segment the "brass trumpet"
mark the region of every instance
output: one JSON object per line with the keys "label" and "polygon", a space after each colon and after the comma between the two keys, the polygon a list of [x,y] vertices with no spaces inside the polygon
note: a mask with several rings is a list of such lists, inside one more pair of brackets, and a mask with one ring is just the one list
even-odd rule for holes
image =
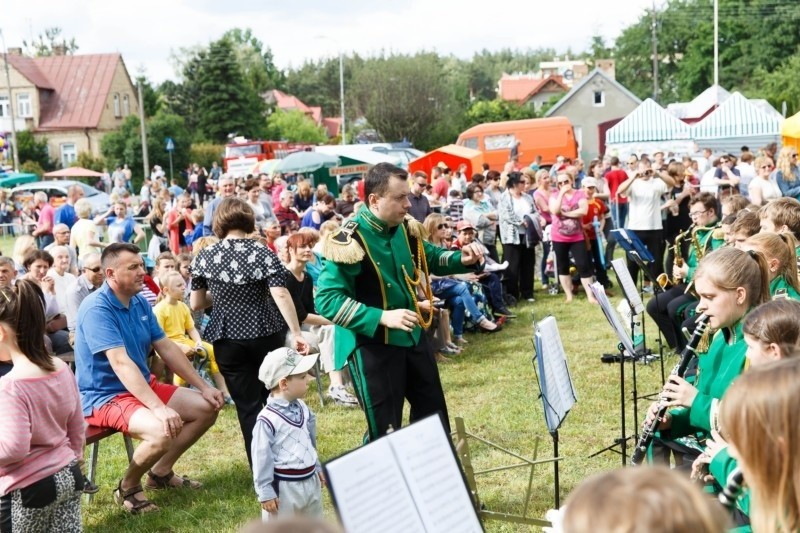
{"label": "brass trumpet", "polygon": [[[674,246],[672,248],[674,256],[674,265],[678,267],[682,267],[684,263],[681,248],[681,242],[688,234],[696,235],[693,233],[695,226],[693,223],[687,230],[677,235],[674,241]],[[662,273],[657,277],[656,281],[663,290],[671,286],[677,285],[681,282],[681,278],[674,277],[670,278],[668,274]]]}

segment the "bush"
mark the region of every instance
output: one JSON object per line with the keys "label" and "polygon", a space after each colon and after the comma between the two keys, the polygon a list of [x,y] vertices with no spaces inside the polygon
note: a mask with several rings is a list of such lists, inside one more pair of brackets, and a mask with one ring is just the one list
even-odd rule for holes
{"label": "bush", "polygon": [[95,157],[89,152],[80,152],[77,157],[76,161],[71,164],[72,167],[80,167],[98,172],[103,172],[103,170],[106,166],[104,159],[100,157]]}
{"label": "bush", "polygon": [[192,163],[196,163],[207,170],[211,168],[212,162],[216,161],[220,167],[223,167],[223,159],[225,150],[225,146],[220,144],[204,143],[193,143],[190,148],[190,158]]}
{"label": "bush", "polygon": [[20,173],[30,173],[35,174],[41,179],[45,171],[42,167],[38,162],[34,161],[26,160],[20,167]]}

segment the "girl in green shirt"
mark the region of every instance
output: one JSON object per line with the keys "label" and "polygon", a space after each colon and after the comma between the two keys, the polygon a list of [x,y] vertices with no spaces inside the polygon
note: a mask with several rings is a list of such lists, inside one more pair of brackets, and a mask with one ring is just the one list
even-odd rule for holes
{"label": "girl in green shirt", "polygon": [[789,298],[800,302],[800,283],[796,263],[795,248],[796,242],[790,233],[759,233],[748,238],[740,247],[744,251],[752,250],[762,253],[768,262],[770,274],[770,298]]}

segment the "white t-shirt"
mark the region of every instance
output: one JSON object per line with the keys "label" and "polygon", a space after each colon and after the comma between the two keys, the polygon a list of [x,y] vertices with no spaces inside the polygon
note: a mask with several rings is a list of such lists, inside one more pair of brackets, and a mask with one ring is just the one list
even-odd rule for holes
{"label": "white t-shirt", "polygon": [[[524,193],[521,197],[517,198],[512,195],[512,203],[515,214],[521,219],[524,219],[525,215],[528,215],[532,213],[531,200],[525,198]],[[520,224],[520,233],[524,233],[524,227]]]}
{"label": "white t-shirt", "polygon": [[668,187],[665,182],[658,178],[653,177],[647,180],[636,179],[626,192],[629,202],[629,211],[627,228],[633,230],[662,230],[661,196],[668,192]]}
{"label": "white t-shirt", "polygon": [[62,313],[66,311],[67,307],[66,302],[67,290],[70,285],[75,281],[76,277],[72,274],[66,271],[63,276],[59,275],[52,267],[47,274],[49,276],[54,280],[54,287],[56,300],[59,308]]}
{"label": "white t-shirt", "polygon": [[780,198],[782,197],[782,193],[778,185],[770,180],[764,180],[760,178],[754,178],[749,184],[749,189],[751,196],[753,190],[759,189],[761,193],[762,205],[768,201]]}

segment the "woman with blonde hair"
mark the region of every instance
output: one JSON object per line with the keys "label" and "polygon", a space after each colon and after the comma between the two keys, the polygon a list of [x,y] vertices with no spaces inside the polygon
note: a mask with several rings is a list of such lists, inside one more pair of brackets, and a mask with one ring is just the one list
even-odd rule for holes
{"label": "woman with blonde hair", "polygon": [[28,254],[37,249],[36,241],[35,237],[28,235],[21,235],[17,237],[16,236],[12,253],[12,258],[14,261],[16,270],[19,275],[23,275],[27,272],[23,265]]}
{"label": "woman with blonde hair", "polygon": [[89,253],[101,253],[106,244],[100,241],[101,234],[92,218],[92,205],[87,199],[81,198],[75,204],[75,209],[78,220],[73,226],[71,230],[70,241],[70,247],[76,250],[79,257]]}
{"label": "woman with blonde hair", "polygon": [[756,177],[749,183],[748,192],[751,204],[758,206],[763,205],[769,201],[779,198],[783,195],[779,186],[770,180],[770,175],[775,167],[772,158],[761,156],[755,159],[755,167]]}
{"label": "woman with blonde hair", "polygon": [[759,252],[764,255],[768,263],[770,272],[770,294],[772,298],[789,298],[800,301],[800,281],[798,277],[796,262],[796,241],[790,233],[759,233],[750,237],[737,247],[745,251],[752,250]]}
{"label": "woman with blonde hair", "polygon": [[775,176],[776,182],[781,192],[783,197],[793,197],[800,200],[800,170],[797,163],[798,152],[796,148],[791,146],[785,146],[781,149],[777,164],[777,170]]}
{"label": "woman with blonde hair", "polygon": [[301,215],[307,211],[314,203],[314,197],[310,182],[307,180],[300,180],[297,185],[297,190],[294,196],[294,206],[298,213]]}
{"label": "woman with blonde hair", "polygon": [[800,530],[800,456],[797,452],[800,447],[800,411],[796,408],[800,400],[800,358],[794,357],[752,369],[739,378],[726,394],[720,410],[720,427],[729,443],[730,455],[736,458],[750,493],[751,503],[750,519],[753,530],[757,532],[783,531],[787,532]]}

